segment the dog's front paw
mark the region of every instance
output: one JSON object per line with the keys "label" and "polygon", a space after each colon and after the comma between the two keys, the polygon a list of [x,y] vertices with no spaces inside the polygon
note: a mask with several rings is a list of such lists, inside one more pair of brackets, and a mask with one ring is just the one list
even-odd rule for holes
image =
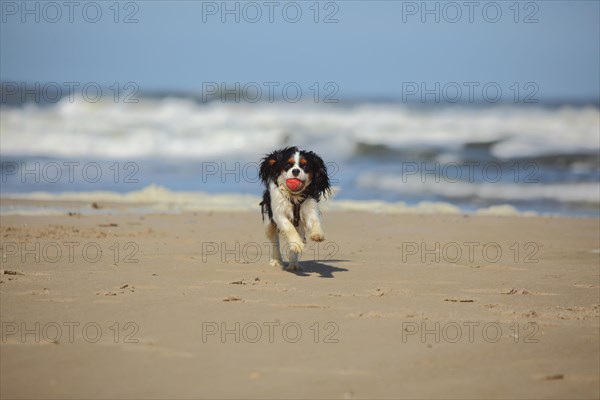
{"label": "dog's front paw", "polygon": [[288,263],[290,264],[286,267],[284,268],[288,271],[303,271],[303,268],[297,263]]}
{"label": "dog's front paw", "polygon": [[269,262],[270,265],[274,267],[281,268],[285,267],[284,266],[281,260],[273,259],[272,258]]}
{"label": "dog's front paw", "polygon": [[303,242],[299,240],[297,241],[293,241],[289,242],[289,248],[291,252],[298,253],[298,254],[303,252],[305,246]]}
{"label": "dog's front paw", "polygon": [[310,239],[315,242],[321,242],[325,240],[325,236],[319,224],[318,224],[312,228],[310,232]]}
{"label": "dog's front paw", "polygon": [[325,237],[323,233],[321,232],[316,232],[311,234],[310,239],[315,242],[321,242],[325,240]]}

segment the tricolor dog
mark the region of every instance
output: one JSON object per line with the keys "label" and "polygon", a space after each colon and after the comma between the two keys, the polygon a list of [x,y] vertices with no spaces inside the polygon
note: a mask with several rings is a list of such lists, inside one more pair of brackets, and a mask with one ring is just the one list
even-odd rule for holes
{"label": "tricolor dog", "polygon": [[306,236],[316,242],[322,242],[325,238],[321,224],[321,218],[318,204],[321,198],[329,195],[331,190],[326,166],[321,157],[311,151],[300,150],[296,147],[286,147],[265,156],[262,160],[260,167],[260,178],[266,187],[261,204],[262,215],[266,223],[266,235],[273,244],[270,265],[283,267],[279,239],[280,232],[286,238],[289,246],[289,264],[285,269],[293,271],[302,269],[298,263],[300,255],[304,249]]}

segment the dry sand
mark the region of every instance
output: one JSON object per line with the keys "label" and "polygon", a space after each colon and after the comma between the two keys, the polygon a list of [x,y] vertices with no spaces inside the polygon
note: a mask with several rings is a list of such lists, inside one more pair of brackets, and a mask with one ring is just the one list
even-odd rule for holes
{"label": "dry sand", "polygon": [[387,215],[332,211],[324,215],[325,243],[308,247],[303,258],[304,273],[294,274],[268,266],[268,251],[258,211],[254,213],[201,213],[140,215],[3,216],[1,227],[2,250],[1,301],[2,342],[1,347],[1,398],[551,398],[598,398],[600,369],[599,328],[600,298],[599,280],[600,230],[598,219],[440,215]]}

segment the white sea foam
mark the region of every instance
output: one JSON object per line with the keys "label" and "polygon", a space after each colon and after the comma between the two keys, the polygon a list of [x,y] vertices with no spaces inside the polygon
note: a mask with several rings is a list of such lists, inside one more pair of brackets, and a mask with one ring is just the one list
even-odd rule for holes
{"label": "white sea foam", "polygon": [[[72,211],[81,212],[85,214],[113,212],[174,212],[197,211],[232,212],[258,212],[261,197],[243,194],[212,194],[200,192],[186,192],[172,191],[160,186],[151,185],[141,190],[127,193],[105,192],[67,192],[59,193],[37,192],[4,196],[12,200],[21,199],[38,201],[43,203],[21,205],[17,204],[3,205],[0,209],[1,215],[55,215]],[[389,202],[370,200],[342,200],[330,199],[322,202],[321,208],[325,211],[353,211],[392,214],[460,214],[461,210],[453,204],[442,202],[421,202],[411,207],[403,202]],[[531,215],[536,213],[522,213],[510,206],[499,206],[477,211],[478,213],[498,215]],[[91,203],[100,203],[104,207],[98,211],[91,207]],[[79,202],[82,206],[63,205],[59,202]],[[112,209],[109,204],[117,204],[120,206]]]}
{"label": "white sea foam", "polygon": [[400,104],[366,104],[351,106],[329,106],[322,104],[241,104],[221,103],[199,104],[187,99],[164,98],[160,99],[144,99],[137,104],[104,102],[90,103],[77,99],[72,103],[67,99],[47,108],[30,105],[20,108],[3,108],[0,126],[3,155],[38,155],[56,157],[134,158],[157,157],[215,159],[226,156],[254,159],[256,154],[263,154],[288,142],[291,134],[295,144],[338,156],[351,155],[357,143],[388,146],[394,150],[415,146],[442,148],[446,150],[459,149],[467,143],[497,142],[491,146],[491,153],[499,158],[530,157],[551,154],[571,154],[598,151],[599,110],[595,107],[550,109],[509,107],[481,108],[412,109]]}
{"label": "white sea foam", "polygon": [[145,207],[149,209],[165,211],[240,211],[257,210],[261,198],[257,196],[242,194],[211,194],[202,192],[172,191],[158,185],[150,185],[141,190],[122,193],[107,191],[73,192],[54,193],[44,192],[36,192],[6,196],[13,199],[18,198],[43,201],[61,201],[94,203],[113,203],[135,207]]}
{"label": "white sea foam", "polygon": [[415,175],[404,176],[400,177],[394,174],[384,174],[368,172],[361,175],[357,181],[359,187],[400,193],[404,195],[433,195],[451,199],[459,199],[463,198],[503,201],[535,201],[552,200],[567,203],[577,203],[600,204],[600,182],[564,183],[522,183],[518,184],[512,183],[491,182],[475,183],[456,181],[450,181],[442,179],[425,178]]}

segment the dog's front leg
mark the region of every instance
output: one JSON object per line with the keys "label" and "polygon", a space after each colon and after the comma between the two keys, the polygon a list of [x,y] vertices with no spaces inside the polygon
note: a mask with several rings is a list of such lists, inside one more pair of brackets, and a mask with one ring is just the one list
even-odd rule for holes
{"label": "dog's front leg", "polygon": [[301,253],[304,248],[304,241],[301,237],[291,221],[293,218],[293,213],[292,206],[288,199],[284,198],[275,184],[271,184],[270,192],[271,200],[271,204],[273,211],[273,221],[279,230],[285,237],[289,243],[290,249],[297,253]]}
{"label": "dog's front leg", "polygon": [[268,239],[269,239],[271,243],[272,249],[270,253],[270,259],[269,261],[270,265],[278,267],[283,267],[282,259],[279,244],[279,234],[276,225],[272,222],[268,222],[266,226],[266,235]]}
{"label": "dog's front leg", "polygon": [[311,198],[309,198],[302,204],[300,212],[301,216],[301,219],[305,221],[306,230],[311,240],[316,242],[320,242],[326,239],[322,229],[321,222],[320,213],[317,201]]}
{"label": "dog's front leg", "polygon": [[273,221],[279,230],[285,237],[288,243],[289,249],[289,259],[290,261],[287,269],[293,270],[300,269],[298,265],[298,260],[300,255],[304,249],[304,241],[291,221],[293,218],[293,211],[292,206],[289,200],[283,197],[278,187],[272,183],[270,189],[271,205],[273,212]]}
{"label": "dog's front leg", "polygon": [[292,223],[288,218],[284,216],[276,219],[274,215],[274,221],[279,229],[285,236],[287,240],[291,250],[300,253],[304,250],[304,242],[300,236],[296,229]]}
{"label": "dog's front leg", "polygon": [[[301,253],[292,247],[291,246],[289,253],[289,263],[286,269],[293,271],[298,270],[302,271],[303,269],[299,264],[299,260]],[[301,240],[302,248],[304,248],[305,242],[304,240],[305,234],[304,228],[302,224],[299,225],[297,229],[298,234]]]}
{"label": "dog's front leg", "polygon": [[289,255],[289,263],[286,269],[289,270],[302,270],[298,263],[300,255],[304,249],[304,243],[291,221],[285,217],[282,218],[276,219],[274,218],[275,222],[281,231],[285,236],[287,240],[289,248],[288,257]]}

